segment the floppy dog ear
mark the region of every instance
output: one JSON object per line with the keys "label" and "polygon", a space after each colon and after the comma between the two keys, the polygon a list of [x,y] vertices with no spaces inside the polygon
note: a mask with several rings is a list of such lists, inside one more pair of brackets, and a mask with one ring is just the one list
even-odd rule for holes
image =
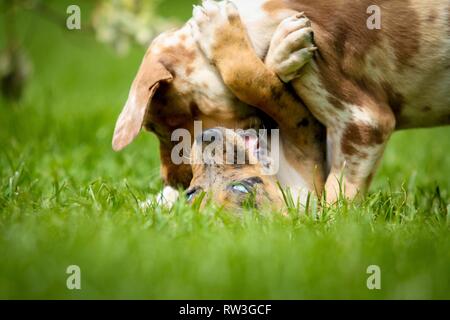
{"label": "floppy dog ear", "polygon": [[151,103],[153,97],[160,85],[160,82],[165,81],[170,82],[173,78],[172,74],[159,62],[151,59],[147,54],[140,67],[137,75],[131,87],[128,99],[117,121],[113,138],[112,146],[115,151],[120,151],[132,142],[141,130],[146,113]]}

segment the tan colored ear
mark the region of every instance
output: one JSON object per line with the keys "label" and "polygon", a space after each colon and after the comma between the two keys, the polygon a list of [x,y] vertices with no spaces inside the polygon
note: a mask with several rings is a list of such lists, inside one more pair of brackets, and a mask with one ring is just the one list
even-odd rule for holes
{"label": "tan colored ear", "polygon": [[152,60],[147,54],[140,67],[137,75],[131,87],[128,99],[117,121],[112,144],[114,151],[120,151],[132,142],[139,133],[143,125],[144,118],[154,95],[159,87],[161,81],[171,81],[173,76],[160,62]]}

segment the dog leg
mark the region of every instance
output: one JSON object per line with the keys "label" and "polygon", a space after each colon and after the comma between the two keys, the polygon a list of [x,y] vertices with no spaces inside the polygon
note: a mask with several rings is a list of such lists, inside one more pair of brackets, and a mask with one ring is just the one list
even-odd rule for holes
{"label": "dog leg", "polygon": [[368,93],[363,91],[349,79],[342,76],[342,81],[345,85],[347,95],[352,97],[356,103],[350,103],[336,97],[324,90],[317,75],[320,72],[315,62],[309,65],[307,70],[303,70],[303,59],[298,62],[298,57],[308,57],[306,49],[311,49],[312,41],[308,41],[307,35],[311,33],[308,23],[295,23],[286,19],[278,28],[274,36],[269,53],[266,60],[272,70],[276,71],[279,77],[285,81],[293,80],[292,84],[299,96],[303,98],[312,112],[327,128],[327,137],[329,148],[330,172],[325,186],[328,203],[334,203],[342,193],[347,198],[352,199],[359,193],[367,190],[375,171],[384,151],[386,144],[395,127],[395,118],[392,112],[385,102],[371,97]]}
{"label": "dog leg", "polygon": [[372,108],[367,105],[355,106],[348,106],[349,117],[340,123],[329,126],[327,131],[331,149],[331,171],[327,179],[326,186],[327,200],[330,204],[336,202],[341,194],[347,198],[352,199],[360,192],[362,193],[366,192],[368,188],[385,149],[387,142],[395,128],[395,118],[389,108],[380,108],[378,105],[375,110],[382,111],[374,113]]}

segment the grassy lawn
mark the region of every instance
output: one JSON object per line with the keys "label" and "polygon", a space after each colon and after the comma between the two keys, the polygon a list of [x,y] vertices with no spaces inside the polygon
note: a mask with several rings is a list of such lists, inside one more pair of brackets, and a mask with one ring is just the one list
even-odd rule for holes
{"label": "grassy lawn", "polygon": [[[111,49],[100,44],[90,35],[66,31],[30,13],[24,13],[20,15],[21,36],[34,64],[33,75],[22,103],[12,104],[0,99],[0,298],[70,298],[204,299],[208,298],[257,299],[361,298],[365,299],[450,298],[450,127],[397,133],[392,140],[369,196],[358,203],[343,203],[334,210],[335,220],[300,215],[293,211],[287,219],[269,212],[247,212],[239,216],[211,207],[201,212],[180,202],[171,211],[155,206],[142,210],[140,203],[160,190],[157,140],[145,133],[123,153],[115,154],[111,149],[111,137],[116,118],[127,96],[128,90],[144,52],[143,48],[134,48],[130,55],[120,59]],[[77,264],[81,269],[82,290],[71,291],[66,288],[66,267]],[[368,290],[366,268],[377,264],[381,270],[381,290]],[[180,17],[188,16],[192,4],[183,0],[178,7],[170,0],[160,8],[166,14],[173,14],[168,3],[172,3]],[[5,42],[1,34],[0,46]]]}

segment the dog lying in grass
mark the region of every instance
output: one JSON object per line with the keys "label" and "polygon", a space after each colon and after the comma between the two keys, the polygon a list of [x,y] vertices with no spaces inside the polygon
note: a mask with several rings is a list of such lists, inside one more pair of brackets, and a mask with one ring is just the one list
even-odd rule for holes
{"label": "dog lying in grass", "polygon": [[[258,154],[259,140],[252,130],[239,130],[235,131],[222,127],[206,130],[196,138],[192,148],[190,160],[192,165],[193,177],[190,187],[186,192],[186,200],[191,203],[199,201],[202,206],[211,201],[227,209],[238,209],[243,207],[256,208],[265,208],[277,211],[284,209],[285,195],[279,187],[275,174],[269,174],[267,166],[268,162],[264,161],[265,154]],[[214,143],[216,148],[207,149]],[[232,161],[226,162],[227,156]]]}
{"label": "dog lying in grass", "polygon": [[[323,158],[324,150],[317,118],[326,128],[328,168],[325,189],[328,202],[335,202],[342,187],[347,198],[352,198],[368,187],[391,134],[397,129],[445,125],[450,122],[450,98],[448,93],[450,70],[449,4],[442,1],[346,1],[266,0],[252,1],[234,0],[235,6],[228,2],[217,3],[209,1],[194,10],[194,19],[179,30],[162,35],[151,45],[131,90],[129,99],[118,121],[113,146],[117,151],[130,143],[143,126],[157,134],[161,141],[162,175],[168,186],[188,185],[192,177],[190,165],[176,166],[170,163],[170,130],[179,127],[191,128],[192,119],[203,120],[207,129],[215,126],[236,127],[256,126],[261,118],[255,107],[269,115],[280,125],[290,122],[291,131],[296,124],[298,131],[287,136],[302,137],[283,149],[288,175],[281,185],[291,189],[295,197],[301,197],[302,191],[322,190],[321,179],[326,176]],[[367,9],[371,4],[379,6],[383,15],[381,30],[370,30],[367,26]],[[274,75],[286,82],[291,82],[295,95],[285,85],[283,90],[273,90],[280,87]],[[287,108],[278,107],[265,99],[271,95],[278,101],[285,101]],[[313,53],[311,28],[315,31],[315,41],[318,51],[314,59],[309,63]],[[311,22],[311,26],[298,14],[303,11]],[[291,105],[292,101],[298,101],[296,110]]]}

